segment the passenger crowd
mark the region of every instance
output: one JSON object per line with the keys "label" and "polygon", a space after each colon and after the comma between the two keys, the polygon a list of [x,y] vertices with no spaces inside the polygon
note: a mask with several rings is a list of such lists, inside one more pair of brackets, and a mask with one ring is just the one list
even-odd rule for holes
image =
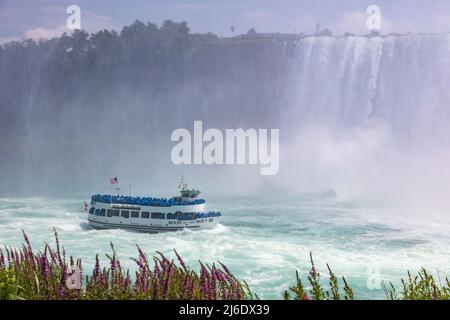
{"label": "passenger crowd", "polygon": [[141,197],[122,196],[104,195],[97,194],[92,196],[91,200],[97,202],[107,203],[124,204],[130,205],[151,206],[168,207],[176,205],[193,205],[204,204],[206,201],[203,199],[197,199],[183,200],[179,198],[169,198],[171,199],[163,198]]}

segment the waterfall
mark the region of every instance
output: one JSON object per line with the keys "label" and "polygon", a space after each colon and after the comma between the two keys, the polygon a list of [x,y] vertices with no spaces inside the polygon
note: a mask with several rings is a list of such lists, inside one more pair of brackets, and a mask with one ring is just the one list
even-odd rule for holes
{"label": "waterfall", "polygon": [[[261,189],[283,192],[319,192],[333,187],[339,195],[395,194],[402,193],[413,195],[425,190],[447,190],[450,179],[450,108],[450,34],[412,35],[377,37],[306,37],[300,40],[260,39],[233,41],[216,39],[198,40],[197,36],[172,49],[154,50],[152,40],[146,45],[142,44],[146,39],[121,47],[119,42],[114,50],[104,51],[84,40],[65,48],[68,39],[38,44],[27,43],[4,46],[0,52],[0,103],[2,112],[0,131],[1,178],[4,182],[0,191],[98,191],[111,176],[125,176],[135,189],[149,190],[149,184],[156,190],[171,186],[180,174],[190,175],[199,184],[218,192],[256,192]],[[175,166],[170,161],[170,134],[175,128],[191,128],[194,120],[202,120],[206,127],[280,129],[280,173],[274,177],[259,177],[258,168],[242,167]],[[112,36],[104,41],[120,41]]]}
{"label": "waterfall", "polygon": [[353,193],[390,194],[396,197],[404,193],[409,195],[428,190],[435,194],[445,193],[449,184],[450,125],[450,34],[412,35],[366,38],[368,37],[308,38],[298,41],[295,53],[288,63],[289,74],[286,86],[286,96],[285,123],[289,129],[284,141],[289,141],[287,165],[290,178],[295,171],[303,190],[325,188],[329,185]]}

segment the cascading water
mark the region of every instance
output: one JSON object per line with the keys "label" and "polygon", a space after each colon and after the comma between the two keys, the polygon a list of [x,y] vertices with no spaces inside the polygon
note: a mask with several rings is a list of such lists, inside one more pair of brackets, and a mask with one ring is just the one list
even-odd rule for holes
{"label": "cascading water", "polygon": [[307,38],[298,42],[295,53],[288,63],[289,75],[286,85],[287,107],[283,113],[288,133],[284,140],[287,144],[285,157],[290,178],[295,171],[299,187],[304,190],[332,187],[342,192],[377,195],[384,197],[409,197],[418,192],[446,197],[450,175],[448,163],[449,158],[450,134],[450,93],[448,89],[450,82],[450,34],[433,35],[415,35],[380,37]]}
{"label": "cascading water", "polygon": [[441,139],[447,136],[449,113],[447,106],[450,99],[450,93],[447,89],[450,82],[450,33],[440,35],[421,35],[380,37],[306,38],[297,44],[296,53],[290,64],[291,75],[287,84],[295,100],[291,107],[295,114],[289,113],[289,118],[296,123],[312,122],[346,128],[357,125],[363,125],[373,119],[386,120],[397,136],[407,139],[429,140],[429,135],[441,134]]}

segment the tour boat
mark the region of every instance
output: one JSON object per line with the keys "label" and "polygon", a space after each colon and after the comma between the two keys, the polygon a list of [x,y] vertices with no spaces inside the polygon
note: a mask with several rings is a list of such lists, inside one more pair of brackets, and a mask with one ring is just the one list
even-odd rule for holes
{"label": "tour boat", "polygon": [[88,217],[89,225],[98,229],[104,229],[119,228],[139,231],[156,233],[161,232],[176,231],[185,229],[196,230],[213,228],[217,223],[221,215],[221,212],[206,211],[206,200],[197,198],[201,190],[189,189],[182,178],[179,186],[180,190],[180,195],[169,199],[165,198],[140,197],[105,195],[99,194],[92,196]]}

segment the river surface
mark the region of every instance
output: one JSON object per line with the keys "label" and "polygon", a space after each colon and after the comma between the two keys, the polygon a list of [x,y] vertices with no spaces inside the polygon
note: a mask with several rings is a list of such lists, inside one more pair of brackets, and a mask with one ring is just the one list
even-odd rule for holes
{"label": "river surface", "polygon": [[99,253],[103,263],[108,262],[105,253],[110,253],[110,240],[114,243],[123,265],[128,268],[135,269],[135,264],[130,258],[136,256],[136,244],[140,245],[149,256],[159,250],[174,258],[172,249],[176,249],[193,269],[198,270],[198,259],[208,263],[219,260],[225,263],[238,278],[245,279],[253,290],[263,298],[279,299],[283,290],[294,283],[296,269],[306,276],[309,270],[309,252],[313,253],[317,269],[325,275],[327,262],[338,276],[345,276],[354,289],[357,299],[384,299],[384,292],[381,286],[381,281],[393,281],[397,286],[400,279],[406,275],[407,270],[416,271],[423,266],[441,277],[450,274],[450,211],[442,209],[408,209],[394,206],[356,202],[310,196],[279,199],[266,199],[226,197],[212,197],[208,199],[209,209],[222,211],[223,215],[221,222],[215,229],[200,231],[187,231],[159,234],[140,233],[122,230],[94,230],[87,225],[86,214],[82,212],[83,202],[89,197],[73,196],[56,197],[0,198],[0,246],[20,246],[23,240],[21,229],[27,232],[35,249],[41,249],[45,242],[54,244],[52,227],[56,228],[67,254],[82,259],[86,271],[92,270],[95,255]]}

